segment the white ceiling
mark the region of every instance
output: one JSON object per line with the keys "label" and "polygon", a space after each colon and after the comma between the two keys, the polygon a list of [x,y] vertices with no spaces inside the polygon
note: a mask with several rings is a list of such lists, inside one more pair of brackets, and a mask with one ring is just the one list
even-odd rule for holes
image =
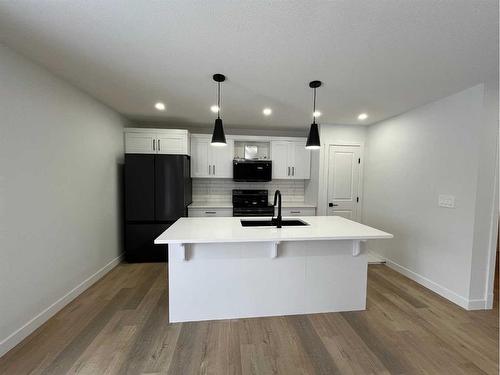
{"label": "white ceiling", "polygon": [[[32,1],[0,1],[0,35],[6,44],[35,60],[118,111],[132,118],[160,119],[177,123],[204,124],[212,127],[214,115],[208,109],[215,101],[215,85],[211,78],[213,73],[225,73],[229,79],[223,87],[223,121],[231,127],[307,128],[311,120],[311,93],[307,83],[315,78],[325,82],[318,92],[318,107],[323,113],[319,123],[358,124],[357,115],[363,111],[369,114],[368,124],[384,119],[473,85],[494,76],[498,70],[498,5],[496,0],[367,0],[279,2],[263,1],[160,1],[112,0]],[[166,103],[168,109],[162,114],[153,108],[158,99]],[[261,112],[264,107],[272,107],[273,115],[266,118]]]}

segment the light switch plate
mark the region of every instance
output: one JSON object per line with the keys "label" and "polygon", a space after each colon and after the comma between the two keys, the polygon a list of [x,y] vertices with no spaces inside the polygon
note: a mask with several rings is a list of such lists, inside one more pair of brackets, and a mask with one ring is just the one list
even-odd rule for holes
{"label": "light switch plate", "polygon": [[438,201],[438,205],[441,207],[450,208],[455,208],[455,196],[451,195],[439,195]]}

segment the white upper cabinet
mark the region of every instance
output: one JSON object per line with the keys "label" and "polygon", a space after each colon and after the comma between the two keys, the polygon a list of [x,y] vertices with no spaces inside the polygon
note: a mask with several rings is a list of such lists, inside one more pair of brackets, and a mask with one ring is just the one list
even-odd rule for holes
{"label": "white upper cabinet", "polygon": [[125,153],[159,154],[175,154],[190,155],[190,149],[189,134],[187,130],[171,129],[153,129],[131,128],[125,128]]}
{"label": "white upper cabinet", "polygon": [[232,163],[234,155],[234,141],[231,139],[227,139],[227,146],[211,146],[211,135],[193,135],[191,139],[192,158],[191,167],[191,177],[196,178],[232,178]]}
{"label": "white upper cabinet", "polygon": [[[235,157],[235,150],[240,158],[243,154],[240,148],[247,143],[260,145],[263,150],[266,143],[268,151],[270,145],[270,153],[266,153],[266,157],[272,159],[272,175],[273,179],[310,179],[310,151],[304,148],[306,140],[302,138],[268,137],[235,135],[226,137],[227,142],[227,146],[211,146],[211,135],[207,134],[193,134],[191,137],[191,177],[196,178],[233,178],[233,160]],[[163,147],[163,140],[161,140],[161,147]]]}
{"label": "white upper cabinet", "polygon": [[299,141],[297,142],[293,142],[293,155],[292,178],[295,179],[310,179],[310,165],[311,151],[305,148],[305,141]]}
{"label": "white upper cabinet", "polygon": [[211,177],[211,164],[209,163],[210,139],[207,137],[191,136],[191,148],[192,152],[191,165],[191,177]]}
{"label": "white upper cabinet", "polygon": [[230,139],[226,139],[227,145],[225,146],[210,146],[211,150],[211,159],[213,166],[212,171],[213,177],[226,178],[233,178],[233,169],[234,147],[234,141]]}
{"label": "white upper cabinet", "polygon": [[151,154],[156,153],[156,133],[150,132],[125,132],[125,153],[136,153]]}
{"label": "white upper cabinet", "polygon": [[310,151],[305,148],[305,140],[289,141],[275,140],[277,141],[271,141],[271,157],[273,164],[273,179],[310,179]]}
{"label": "white upper cabinet", "polygon": [[273,178],[278,179],[289,179],[291,175],[291,166],[289,162],[289,141],[272,141],[271,144],[272,175]]}

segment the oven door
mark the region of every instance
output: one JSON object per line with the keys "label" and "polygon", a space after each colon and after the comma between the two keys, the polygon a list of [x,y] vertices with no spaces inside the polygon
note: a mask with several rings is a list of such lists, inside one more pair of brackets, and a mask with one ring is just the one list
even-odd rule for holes
{"label": "oven door", "polygon": [[270,217],[274,216],[274,207],[272,206],[270,207],[239,207],[241,208],[234,207],[233,210],[233,217]]}
{"label": "oven door", "polygon": [[243,161],[233,160],[233,181],[271,181],[272,177],[272,161]]}

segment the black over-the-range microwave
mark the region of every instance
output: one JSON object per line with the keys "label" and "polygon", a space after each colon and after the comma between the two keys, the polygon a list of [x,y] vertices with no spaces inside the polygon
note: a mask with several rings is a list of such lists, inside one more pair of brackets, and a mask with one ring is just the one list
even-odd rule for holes
{"label": "black over-the-range microwave", "polygon": [[253,181],[272,181],[272,161],[268,160],[233,160],[233,181],[246,181],[248,182]]}

